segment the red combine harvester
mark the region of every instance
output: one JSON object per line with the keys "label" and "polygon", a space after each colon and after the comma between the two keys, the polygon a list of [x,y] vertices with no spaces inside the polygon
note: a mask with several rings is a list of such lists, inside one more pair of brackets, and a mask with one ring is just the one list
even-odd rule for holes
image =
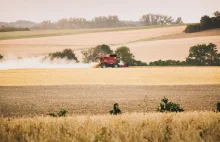
{"label": "red combine harvester", "polygon": [[119,57],[115,54],[109,54],[104,56],[98,57],[96,57],[100,59],[99,67],[104,68],[110,67],[115,68],[124,67],[128,67],[125,65],[121,65],[119,64],[121,59],[120,57]]}

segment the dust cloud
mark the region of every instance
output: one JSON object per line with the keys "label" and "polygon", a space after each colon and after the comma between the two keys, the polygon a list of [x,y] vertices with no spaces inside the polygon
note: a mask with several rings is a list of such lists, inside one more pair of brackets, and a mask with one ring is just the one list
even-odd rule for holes
{"label": "dust cloud", "polygon": [[37,57],[19,58],[13,59],[9,59],[1,60],[0,63],[0,70],[17,69],[34,69],[39,68],[37,69],[48,68],[92,68],[96,66],[98,64],[96,63],[76,63],[76,61],[72,60],[68,60],[64,58],[62,59],[58,59],[50,60],[50,58],[45,58],[45,56],[37,56]]}

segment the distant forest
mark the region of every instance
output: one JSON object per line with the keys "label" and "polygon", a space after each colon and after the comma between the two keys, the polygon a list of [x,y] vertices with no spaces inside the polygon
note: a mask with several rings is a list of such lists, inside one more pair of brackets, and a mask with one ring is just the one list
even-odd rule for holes
{"label": "distant forest", "polygon": [[43,21],[39,23],[35,23],[30,21],[19,20],[15,22],[9,22],[11,23],[4,22],[0,22],[0,26],[3,27],[17,27],[21,28],[40,29],[73,29],[94,28],[104,28],[125,27],[136,27],[141,26],[162,25],[179,24],[183,24],[182,17],[178,17],[175,21],[173,17],[165,15],[159,14],[146,14],[141,17],[139,21],[126,21],[120,20],[118,16],[115,15],[111,16],[103,16],[95,17],[91,20],[88,20],[84,18],[68,18],[70,19],[64,18],[59,20],[55,22],[49,21],[51,20],[45,21]]}

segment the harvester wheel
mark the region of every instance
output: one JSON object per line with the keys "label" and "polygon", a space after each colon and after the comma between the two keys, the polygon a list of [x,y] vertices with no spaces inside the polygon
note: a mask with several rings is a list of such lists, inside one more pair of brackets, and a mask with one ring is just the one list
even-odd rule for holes
{"label": "harvester wheel", "polygon": [[104,64],[101,64],[100,66],[101,68],[105,68],[108,67]]}
{"label": "harvester wheel", "polygon": [[114,67],[115,68],[119,68],[119,65],[118,64],[114,64],[113,68]]}

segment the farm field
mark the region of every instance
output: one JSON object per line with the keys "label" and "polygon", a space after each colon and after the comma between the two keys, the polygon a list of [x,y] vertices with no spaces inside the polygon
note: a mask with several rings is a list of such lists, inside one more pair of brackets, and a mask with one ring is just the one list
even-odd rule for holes
{"label": "farm field", "polygon": [[174,25],[152,26],[132,27],[111,28],[103,28],[85,29],[70,29],[46,30],[34,30],[28,31],[10,32],[0,32],[0,40],[16,39],[27,38],[36,38],[43,37],[60,36],[66,35],[83,34],[90,33],[103,32],[120,31],[138,30],[150,29],[159,28],[163,28],[179,26],[184,26],[184,24],[176,24],[178,25]]}
{"label": "farm field", "polygon": [[[189,55],[189,48],[192,46],[199,44],[206,44],[213,43],[217,45],[217,48],[219,52],[220,50],[220,36],[206,36],[202,37],[195,37],[189,38],[171,39],[164,40],[146,41],[142,41],[124,44],[120,45],[121,46],[125,46],[129,47],[131,51],[135,56],[137,60],[139,60],[144,61],[148,63],[152,61],[160,60],[170,60],[168,59],[184,61],[183,60]],[[115,46],[111,46],[113,50],[120,46],[119,45]]]}
{"label": "farm field", "polygon": [[[176,26],[174,27],[152,28],[148,29],[119,31],[107,31],[103,32],[89,33],[70,35],[57,36],[36,38],[12,39],[13,40],[0,40],[0,51],[6,59],[12,59],[46,55],[51,52],[62,51],[63,49],[70,48],[74,50],[79,60],[82,61],[81,49],[89,48],[101,44],[106,44],[110,45],[113,50],[121,46],[128,46],[131,50],[137,60],[140,60],[149,63],[149,62],[162,59],[163,60],[167,60],[171,59],[176,60],[184,60],[188,55],[189,48],[194,45],[201,44],[207,44],[211,42],[217,45],[218,50],[220,50],[220,30],[210,30],[202,32],[187,34],[182,32],[186,26]],[[163,52],[163,54],[160,53]]]}
{"label": "farm field", "polygon": [[0,86],[14,86],[37,85],[63,85],[86,84],[103,84],[126,85],[175,85],[212,84],[220,84],[220,67],[147,67],[145,68],[117,68],[119,69],[111,68],[103,69],[99,68],[69,69],[26,69],[4,70],[0,70]]}
{"label": "farm field", "polygon": [[40,115],[46,116],[50,112],[55,112],[64,109],[68,110],[69,115],[82,115],[89,114],[87,115],[107,114],[112,108],[113,104],[117,102],[123,113],[133,113],[156,112],[162,98],[166,96],[170,101],[178,103],[187,111],[211,111],[216,109],[216,104],[217,100],[220,100],[220,84],[216,85],[148,85],[64,85],[44,86],[40,85],[30,86],[1,86],[0,89],[1,93],[0,98],[0,114],[3,116],[42,116]]}
{"label": "farm field", "polygon": [[163,35],[171,34],[180,33],[184,30],[185,26],[176,26],[174,27],[158,28],[138,30],[116,31],[108,32],[89,33],[70,35],[57,36],[40,38],[27,38],[23,39],[5,40],[0,40],[0,51],[6,58],[12,56],[19,56],[23,57],[39,55],[46,54],[57,51],[62,50],[66,48],[70,48],[74,50],[78,50],[96,46],[99,44],[107,44],[111,45],[127,43],[127,42],[134,41],[147,38],[155,37]]}
{"label": "farm field", "polygon": [[184,32],[182,33],[170,35],[163,35],[158,37],[147,39],[139,40],[142,41],[147,41],[162,40],[176,39],[191,38],[196,37],[200,37],[215,36],[220,36],[220,29],[214,29],[212,30],[208,30],[199,32],[191,33],[184,33]]}
{"label": "farm field", "polygon": [[[220,50],[220,41],[219,30],[215,31],[209,31],[187,35],[182,32],[186,26],[171,27],[150,29],[113,29],[104,31],[63,31],[63,33],[46,33],[38,35],[29,35],[21,36],[22,39],[9,39],[20,35],[9,35],[6,40],[0,40],[0,53],[6,57],[7,63],[11,63],[14,58],[17,62],[12,62],[13,67],[20,69],[7,69],[7,65],[3,64],[6,68],[1,68],[0,73],[0,139],[4,141],[56,141],[60,140],[67,141],[169,141],[220,141],[220,118],[219,113],[214,113],[217,101],[220,101],[220,67],[154,67],[120,68],[116,69],[108,68],[104,69],[94,68],[82,68],[76,69],[70,68],[76,64],[67,64],[61,68],[48,69],[35,67],[31,69],[19,68],[18,62],[26,61],[25,63],[32,65],[31,59],[25,57],[41,56],[53,52],[60,51],[66,48],[70,48],[74,50],[80,61],[82,57],[80,50],[95,46],[99,44],[109,44],[113,50],[120,46],[128,46],[137,59],[147,62],[163,59],[185,60],[188,55],[189,47],[198,44],[207,44],[211,42],[217,45],[218,50]],[[186,111],[182,113],[155,113],[161,99],[165,96],[171,101],[179,104]],[[56,112],[65,108],[68,112],[68,117],[62,118],[52,118],[47,115],[50,112]],[[119,116],[111,116],[107,114],[111,110],[114,103],[118,103],[123,114]],[[53,64],[45,64],[49,66]]]}

